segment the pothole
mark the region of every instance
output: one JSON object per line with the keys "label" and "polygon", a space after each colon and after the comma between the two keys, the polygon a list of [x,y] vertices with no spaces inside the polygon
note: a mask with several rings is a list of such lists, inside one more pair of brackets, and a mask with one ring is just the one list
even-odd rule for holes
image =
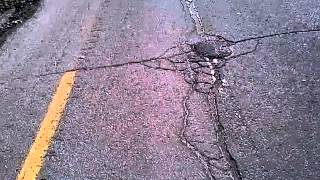
{"label": "pothole", "polygon": [[150,61],[142,64],[150,68],[175,71],[182,73],[186,82],[192,86],[197,92],[207,94],[214,91],[218,91],[224,84],[222,68],[226,62],[226,58],[230,57],[232,54],[231,44],[223,39],[214,37],[210,37],[206,38],[200,38],[199,41],[190,44],[186,43],[179,47],[181,51],[186,53],[176,57],[171,58],[167,58],[159,60]]}
{"label": "pothole", "polygon": [[195,44],[193,47],[194,52],[197,53],[198,56],[202,57],[206,57],[210,59],[219,59],[227,57],[231,55],[232,53],[232,51],[230,47],[230,43],[229,43],[225,41],[215,41],[205,40],[207,41],[202,41]]}

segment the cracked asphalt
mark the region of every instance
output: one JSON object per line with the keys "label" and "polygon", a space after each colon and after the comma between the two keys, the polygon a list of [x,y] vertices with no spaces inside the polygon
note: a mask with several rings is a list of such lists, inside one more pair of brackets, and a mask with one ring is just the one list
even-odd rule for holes
{"label": "cracked asphalt", "polygon": [[16,179],[34,141],[61,76],[67,72],[77,72],[72,92],[57,130],[44,157],[37,179],[153,179],[272,180],[320,179],[320,60],[320,5],[316,0],[302,1],[286,0],[280,1],[190,0],[136,1],[116,0],[65,0],[61,1],[45,0],[36,14],[7,38],[0,52],[0,179]]}

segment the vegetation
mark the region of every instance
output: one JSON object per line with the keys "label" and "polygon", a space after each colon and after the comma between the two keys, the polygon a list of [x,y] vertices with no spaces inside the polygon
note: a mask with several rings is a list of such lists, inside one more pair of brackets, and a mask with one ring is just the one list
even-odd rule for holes
{"label": "vegetation", "polygon": [[40,0],[0,0],[0,46],[5,40],[6,36],[12,32],[19,25],[24,22],[33,15],[37,10],[40,4]]}

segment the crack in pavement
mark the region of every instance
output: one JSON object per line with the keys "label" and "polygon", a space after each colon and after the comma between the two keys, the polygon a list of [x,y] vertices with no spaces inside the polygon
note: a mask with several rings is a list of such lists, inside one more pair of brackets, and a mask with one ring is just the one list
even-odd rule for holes
{"label": "crack in pavement", "polygon": [[129,65],[138,64],[144,63],[152,61],[164,59],[171,58],[178,56],[180,56],[190,52],[185,52],[173,54],[172,55],[164,56],[167,52],[171,50],[176,48],[176,46],[174,46],[166,50],[160,55],[156,57],[151,57],[151,58],[134,61],[126,62],[117,64],[113,64],[97,66],[89,66],[74,68],[68,70],[42,74],[36,75],[37,76],[46,76],[50,75],[66,73],[66,72],[79,71],[87,71],[101,69],[112,68],[125,66]]}
{"label": "crack in pavement", "polygon": [[[178,46],[174,46],[167,49],[162,53],[158,56],[140,60],[127,62],[116,64],[112,64],[97,66],[90,66],[78,67],[65,70],[61,71],[56,71],[47,73],[28,75],[29,76],[18,77],[10,79],[10,81],[21,80],[26,81],[30,78],[37,77],[43,77],[53,75],[58,75],[63,74],[68,72],[79,71],[88,71],[100,69],[113,68],[131,65],[136,64],[140,64],[152,61],[156,61],[157,60],[173,58],[174,57],[183,55],[190,52],[180,52],[170,55],[164,56],[171,50],[176,49],[179,45]],[[0,82],[0,84],[5,84],[5,82]]]}
{"label": "crack in pavement", "polygon": [[[225,157],[231,164],[235,169],[235,172],[231,172],[233,173],[233,177],[237,179],[242,179],[238,164],[236,160],[232,155],[229,149],[228,148],[225,138],[224,129],[225,129],[220,119],[220,115],[219,113],[217,95],[215,94],[211,97],[213,97],[213,102],[210,102],[210,97],[208,96],[206,96],[207,103],[210,104],[214,104],[209,107],[213,108],[214,106],[214,109],[212,109],[212,118],[217,120],[216,121],[215,127],[216,129],[216,135],[220,144],[221,152],[223,152]],[[212,92],[215,93],[217,92]]]}
{"label": "crack in pavement", "polygon": [[197,157],[200,161],[204,168],[207,173],[208,178],[211,180],[216,180],[216,179],[211,171],[209,163],[210,159],[208,158],[211,158],[207,156],[203,153],[194,145],[189,141],[187,136],[186,134],[186,130],[188,126],[189,122],[188,118],[190,113],[190,110],[188,106],[188,102],[190,98],[190,95],[194,92],[194,88],[192,86],[188,91],[186,96],[184,97],[183,102],[184,117],[183,118],[183,125],[180,132],[180,139],[181,143],[192,151]]}
{"label": "crack in pavement", "polygon": [[[213,58],[206,57],[205,51],[199,54],[201,58],[205,60],[206,65],[203,65],[204,61],[198,60],[199,64],[195,61],[203,70],[203,67],[209,67],[209,71],[206,75],[211,75],[211,85],[209,82],[209,87],[208,91],[202,93],[206,94],[207,99],[212,94],[216,103],[212,104],[208,103],[209,107],[216,109],[216,114],[212,115],[211,119],[214,124],[216,132],[216,137],[219,144],[220,151],[221,151],[225,157],[226,155],[225,159],[229,165],[232,179],[242,179],[241,174],[235,159],[229,151],[227,145],[223,136],[223,134],[219,133],[223,131],[223,127],[220,121],[219,116],[217,98],[217,93],[219,93],[219,89],[225,82],[223,78],[222,69],[226,62],[224,58],[226,56],[222,56],[222,58],[217,58],[213,57]],[[196,27],[197,33],[205,42],[211,40],[206,36],[202,22],[194,2],[194,0],[185,0],[186,3],[189,9],[190,16],[193,20]],[[228,47],[232,46],[225,39],[218,36],[214,36],[214,42],[226,42]],[[239,55],[234,55],[233,58],[248,54],[255,51],[257,47],[250,52],[246,52]],[[215,178],[214,174],[209,170],[211,177]],[[206,47],[204,43],[201,47]],[[198,49],[194,45],[194,50]],[[221,48],[221,44],[218,48],[220,50]],[[193,80],[197,81],[200,79],[195,79]],[[226,54],[227,57],[231,54]],[[213,48],[216,50],[216,47]]]}
{"label": "crack in pavement", "polygon": [[[29,77],[38,77],[63,74],[63,73],[75,71],[87,71],[99,69],[118,67],[135,64],[141,64],[147,67],[155,69],[163,70],[180,71],[184,70],[166,68],[164,67],[153,67],[142,63],[150,62],[157,60],[161,60],[175,57],[176,56],[180,56],[188,53],[192,53],[192,51],[182,52],[168,56],[164,56],[167,52],[173,49],[178,48],[179,45],[166,49],[162,54],[156,57],[151,57],[151,58],[134,61],[127,62],[118,64],[112,64],[97,66],[87,66],[74,68],[62,71],[58,71],[33,75],[24,76],[22,77],[18,77],[10,79],[11,81],[18,80],[22,80],[26,81]],[[235,41],[227,39],[219,35],[206,33],[203,34],[207,40],[211,41],[210,36],[216,38],[212,41],[221,41],[222,40],[226,42],[230,43],[230,46],[236,45],[236,44],[244,42],[256,40],[256,44],[251,50],[227,57],[219,59],[223,61],[216,67],[220,68],[224,66],[229,60],[238,58],[238,57],[250,54],[255,52],[260,44],[259,40],[267,38],[285,35],[313,32],[320,32],[320,29],[308,29],[306,30],[297,30],[285,32],[276,33],[272,34],[251,37]],[[186,42],[181,45],[194,45]],[[0,85],[5,84],[5,82],[0,82]],[[80,59],[85,59],[82,57],[76,57]],[[181,63],[179,62],[172,62],[175,63]],[[204,67],[206,66],[201,66]]]}
{"label": "crack in pavement", "polygon": [[[159,55],[159,56],[146,59],[139,60],[116,64],[103,65],[99,66],[87,66],[74,68],[62,71],[58,71],[47,73],[35,75],[30,75],[33,77],[42,77],[61,74],[69,72],[78,71],[87,71],[100,69],[113,68],[136,64],[142,65],[146,67],[161,70],[166,70],[179,72],[183,72],[185,80],[192,87],[186,98],[184,100],[184,108],[185,116],[183,122],[183,127],[181,130],[180,141],[188,148],[196,155],[203,165],[207,175],[209,179],[216,179],[213,170],[209,167],[212,166],[211,161],[219,161],[223,157],[215,158],[209,156],[194,144],[190,141],[185,133],[188,123],[189,110],[187,106],[190,94],[195,91],[200,93],[207,94],[213,89],[217,89],[221,86],[216,83],[222,82],[220,70],[221,68],[220,62],[210,62],[210,60],[199,56],[195,51],[195,44],[189,44],[185,42],[184,43],[169,48]],[[161,62],[165,60],[170,63],[174,66],[167,68],[161,66]],[[168,52],[177,48],[181,48],[179,52],[170,55],[166,55]],[[182,58],[179,60],[171,60],[172,58],[176,58],[181,56],[186,54],[186,58]],[[26,80],[26,77],[19,77],[15,80]],[[156,62],[159,63],[158,66],[151,65]],[[89,51],[90,49],[82,49],[85,51]],[[216,80],[210,80],[210,76],[213,79],[218,79]],[[199,29],[200,32],[204,29]],[[93,42],[87,42],[91,44]],[[217,73],[213,72],[217,71]]]}
{"label": "crack in pavement", "polygon": [[[267,38],[275,37],[283,35],[288,35],[302,33],[319,32],[320,32],[320,28],[316,28],[314,29],[307,29],[295,30],[283,32],[281,32],[270,34],[258,36],[255,36],[242,39],[234,41],[235,40],[231,40],[224,38],[222,38],[228,42],[236,44],[237,43],[245,42],[255,40],[259,40]],[[219,36],[217,35],[213,35],[205,33],[207,34],[205,35],[214,36]]]}
{"label": "crack in pavement", "polygon": [[[229,47],[241,43],[254,40],[257,42],[251,50],[234,55],[228,55],[217,58],[218,57],[213,57],[209,58],[205,56],[211,53],[203,54],[199,53],[193,57],[189,56],[189,58],[194,60],[189,61],[189,63],[196,63],[200,67],[190,68],[194,71],[193,75],[199,73],[196,69],[201,69],[208,68],[209,70],[203,74],[211,75],[211,81],[202,81],[197,78],[193,78],[193,80],[186,83],[191,84],[193,88],[197,88],[194,84],[201,84],[209,86],[209,88],[205,88],[205,91],[200,91],[204,89],[204,88],[197,89],[195,90],[206,95],[209,106],[215,113],[211,115],[215,126],[217,140],[219,143],[220,149],[229,165],[230,169],[229,170],[232,175],[232,179],[237,179],[241,180],[243,178],[239,169],[239,166],[236,160],[232,155],[229,149],[225,138],[224,129],[222,122],[220,121],[219,110],[217,99],[218,94],[226,81],[223,78],[222,68],[226,65],[229,60],[235,59],[241,56],[247,55],[255,52],[260,44],[260,40],[267,38],[279,36],[283,35],[287,35],[300,33],[315,32],[319,32],[320,29],[297,30],[266,35],[251,37],[235,41],[227,39],[219,35],[213,35],[205,33],[204,26],[203,28],[202,22],[195,5],[194,0],[185,0],[186,5],[189,9],[190,17],[192,18],[195,25],[195,29],[200,37],[200,42],[204,42],[213,41],[212,46],[213,46],[219,42],[223,42],[227,43]],[[213,179],[216,178],[211,171],[206,168],[210,173]],[[199,150],[195,148],[188,148],[192,149],[197,154]],[[209,102],[210,97],[213,97],[213,103]],[[219,47],[215,47],[214,50],[221,48]],[[203,154],[200,160],[205,157]],[[198,49],[193,48],[193,52]],[[208,168],[208,164],[204,166]],[[214,39],[210,39],[212,36]],[[200,60],[196,59],[200,57]]]}
{"label": "crack in pavement", "polygon": [[[185,146],[198,158],[204,169],[208,178],[213,180],[217,179],[212,166],[221,171],[230,173],[232,179],[242,179],[241,173],[237,161],[232,155],[228,147],[225,137],[223,124],[220,120],[219,109],[217,99],[218,94],[226,83],[223,77],[223,73],[222,69],[230,60],[253,53],[257,50],[261,40],[267,38],[300,33],[315,32],[319,32],[320,29],[299,30],[277,33],[266,35],[251,37],[235,41],[227,39],[219,35],[205,34],[201,20],[193,0],[185,0],[189,9],[191,17],[194,21],[196,30],[202,42],[208,42],[210,46],[214,46],[214,49],[220,49],[219,43],[226,44],[228,48],[239,43],[243,43],[249,41],[257,41],[251,50],[237,54],[233,54],[216,58],[209,58],[196,51],[195,47],[198,43],[180,43],[167,49],[158,56],[139,60],[115,64],[111,64],[96,66],[90,66],[78,67],[62,71],[58,71],[23,77],[19,77],[12,80],[26,80],[31,77],[42,77],[61,74],[74,71],[88,71],[100,69],[114,68],[132,65],[141,65],[148,68],[159,70],[178,72],[183,74],[185,81],[190,87],[182,103],[184,112],[183,123],[180,133],[180,141]],[[195,92],[204,94],[208,105],[211,110],[211,118],[214,125],[218,144],[223,156],[216,158],[209,156],[204,152],[187,136],[186,132],[189,122],[190,109],[188,104],[190,99],[190,95]],[[225,161],[229,164],[227,168],[221,168],[214,164],[213,162]],[[179,49],[179,51],[168,56],[169,51]],[[94,46],[81,50],[88,51],[95,46]],[[94,40],[87,43],[94,44]],[[0,84],[5,84],[1,82]]]}
{"label": "crack in pavement", "polygon": [[205,32],[201,19],[197,10],[197,7],[195,5],[194,0],[184,0],[188,8],[189,12],[189,14],[191,18],[194,22],[196,31],[200,36],[201,34],[201,36],[205,34]]}
{"label": "crack in pavement", "polygon": [[[180,138],[181,142],[194,153],[203,165],[207,175],[209,179],[216,179],[213,170],[209,167],[213,165],[210,161],[218,161],[222,159],[222,157],[214,158],[209,156],[195,145],[192,141],[188,139],[187,135],[185,134],[185,130],[188,124],[189,109],[187,104],[189,99],[189,95],[194,91],[206,94],[209,93],[202,89],[206,87],[197,87],[200,85],[206,85],[210,88],[207,91],[211,90],[211,87],[218,87],[211,85],[215,82],[211,82],[207,77],[207,80],[201,80],[199,77],[201,73],[210,78],[212,74],[210,71],[209,67],[221,68],[222,66],[211,65],[205,60],[197,55],[194,51],[193,45],[185,43],[169,48],[159,55],[159,56],[141,60],[137,61],[133,61],[124,63],[89,67],[83,67],[70,69],[68,70],[36,75],[36,77],[39,77],[52,75],[75,71],[86,71],[99,69],[120,67],[129,65],[138,64],[151,68],[161,70],[166,70],[178,72],[183,72],[186,82],[191,85],[192,88],[185,99],[183,104],[185,115],[183,122],[183,127],[181,131]],[[171,68],[161,67],[161,65],[157,66],[153,66],[146,63],[161,63],[162,61],[166,61],[172,64],[175,67]],[[169,55],[165,55],[170,51],[178,48],[182,51]],[[180,58],[183,55],[186,55],[186,59]],[[172,58],[178,58],[178,60],[172,60]],[[226,171],[222,169],[220,170]]]}

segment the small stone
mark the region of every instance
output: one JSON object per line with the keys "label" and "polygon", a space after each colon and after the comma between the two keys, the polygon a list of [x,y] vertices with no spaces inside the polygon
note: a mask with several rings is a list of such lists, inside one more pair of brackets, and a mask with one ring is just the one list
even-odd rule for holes
{"label": "small stone", "polygon": [[226,79],[222,79],[222,86],[224,87],[228,87],[229,85]]}
{"label": "small stone", "polygon": [[215,70],[213,68],[211,71],[212,76],[213,75],[215,75]]}
{"label": "small stone", "polygon": [[214,84],[217,80],[217,78],[213,76],[212,77],[212,81]]}
{"label": "small stone", "polygon": [[81,59],[85,59],[85,56],[82,55],[77,58]]}
{"label": "small stone", "polygon": [[213,59],[212,61],[215,65],[219,64],[218,59]]}

